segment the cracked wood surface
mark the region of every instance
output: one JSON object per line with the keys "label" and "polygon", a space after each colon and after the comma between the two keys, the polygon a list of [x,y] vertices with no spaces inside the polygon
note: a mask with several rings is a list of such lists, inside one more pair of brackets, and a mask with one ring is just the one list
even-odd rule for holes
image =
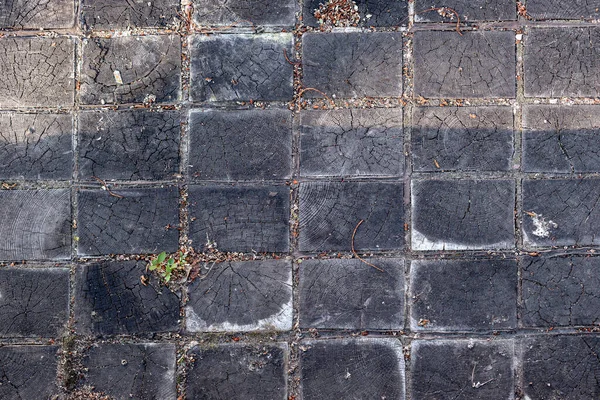
{"label": "cracked wood surface", "polygon": [[411,359],[412,369],[411,374],[412,394],[417,398],[458,399],[464,400],[505,399],[513,398],[514,390],[513,384],[514,370],[513,364],[514,344],[512,340],[500,339],[490,342],[476,339],[462,340],[442,340],[418,340],[413,342]]}
{"label": "cracked wood surface", "polygon": [[92,386],[96,390],[107,394],[116,399],[157,399],[176,400],[175,388],[176,352],[175,344],[140,343],[140,344],[99,344],[92,347],[84,354],[83,364],[89,371],[85,378],[85,384]]}
{"label": "cracked wood surface", "polygon": [[416,94],[428,98],[452,97],[459,98],[514,98],[516,94],[515,62],[516,58],[515,39],[514,32],[505,31],[465,32],[461,36],[454,32],[428,31],[417,31],[414,37],[414,61],[415,65],[414,88]]}
{"label": "cracked wood surface", "polygon": [[[598,372],[598,187],[598,1],[429,0],[328,0],[321,22],[313,16],[323,1],[207,0],[0,0],[0,369],[0,398],[179,399],[191,398],[300,399],[338,398],[439,399],[590,399],[599,397]],[[186,282],[178,272],[167,286],[146,265],[156,253],[177,251],[180,247],[197,257]],[[340,10],[352,20],[334,20]]]}
{"label": "cracked wood surface", "polygon": [[79,237],[78,244],[78,254],[85,255],[129,254],[156,253],[162,251],[175,252],[178,247],[178,214],[177,210],[178,198],[178,190],[174,187],[157,188],[120,189],[116,191],[120,197],[111,196],[106,190],[80,190],[78,194],[79,209],[78,218],[80,223],[77,232]]}
{"label": "cracked wood surface", "polygon": [[56,372],[58,365],[58,358],[59,346],[1,346],[0,351],[0,398],[24,400],[43,397],[48,398],[58,394],[60,390],[56,384]]}
{"label": "cracked wood surface", "polygon": [[497,249],[514,248],[514,227],[513,220],[515,183],[510,180],[426,180],[412,182],[413,209],[412,233],[412,247],[416,250],[466,250],[492,248]]}
{"label": "cracked wood surface", "polygon": [[600,305],[600,296],[597,283],[597,273],[600,266],[597,258],[589,258],[572,256],[568,257],[542,257],[538,258],[528,257],[523,260],[523,323],[528,326],[576,326],[597,325],[599,321],[596,311]]}
{"label": "cracked wood surface", "polygon": [[156,112],[137,110],[133,111],[105,112],[88,111],[82,112],[79,117],[78,153],[79,179],[90,180],[95,176],[102,179],[137,180],[157,180],[168,179],[179,173],[180,113],[176,111]]}
{"label": "cracked wood surface", "polygon": [[454,260],[420,260],[412,263],[411,269],[409,301],[411,302],[411,329],[418,331],[440,332],[457,331],[469,332],[478,330],[503,329],[515,329],[517,320],[517,263],[513,260],[458,261]]}
{"label": "cracked wood surface", "polygon": [[148,102],[151,95],[155,103],[172,103],[180,100],[181,45],[179,36],[154,35],[150,36],[99,38],[90,38],[83,41],[81,88],[81,104],[105,104],[136,103]]}
{"label": "cracked wood surface", "polygon": [[600,107],[584,105],[573,106],[569,108],[551,105],[529,105],[524,107],[523,122],[524,127],[523,140],[524,167],[527,172],[544,172],[567,173],[600,172],[600,153],[598,149],[598,145],[600,138],[600,119],[598,115]]}
{"label": "cracked wood surface", "polygon": [[269,110],[245,110],[239,111],[195,110],[190,113],[190,168],[193,177],[199,180],[217,179],[226,181],[268,179],[286,179],[291,177],[292,169],[292,112],[281,109]]}
{"label": "cracked wood surface", "polygon": [[584,97],[596,97],[600,95],[600,78],[597,73],[599,65],[600,53],[597,43],[600,39],[600,27],[586,27],[569,29],[559,28],[551,29],[532,29],[525,37],[525,50],[524,65],[526,77],[525,82],[525,95],[533,97],[559,97],[563,96]]}
{"label": "cracked wood surface", "polygon": [[288,222],[289,214],[289,189],[285,186],[270,186],[258,185],[253,187],[233,186],[219,186],[212,184],[205,186],[191,186],[189,191],[190,213],[192,219],[190,225],[190,236],[196,246],[200,249],[209,241],[216,241],[218,248],[223,251],[240,252],[287,252],[289,248]]}
{"label": "cracked wood surface", "polygon": [[73,166],[72,136],[73,128],[73,119],[71,115],[63,114],[38,114],[34,113],[20,114],[13,112],[0,113],[0,179],[63,180],[71,178]]}
{"label": "cracked wood surface", "polygon": [[76,279],[75,301],[76,331],[85,334],[129,334],[174,331],[178,329],[179,309],[179,299],[176,294],[161,285],[157,279],[153,278],[149,284],[145,285],[140,281],[140,275],[144,269],[144,263],[132,261],[116,262],[107,261],[85,265],[78,269]]}
{"label": "cracked wood surface", "polygon": [[48,259],[53,260],[68,259],[70,255],[71,230],[70,221],[70,192],[66,189],[53,189],[45,190],[0,191],[0,245],[0,259],[7,260],[35,260]]}
{"label": "cracked wood surface", "polygon": [[0,3],[0,28],[26,29],[53,28],[67,28],[72,27],[75,23],[75,2],[68,0],[5,0]]}
{"label": "cracked wood surface", "polygon": [[56,337],[60,335],[67,323],[69,315],[69,270],[65,268],[11,268],[0,269],[0,337]]}
{"label": "cracked wood surface", "polygon": [[194,20],[201,25],[214,25],[218,26],[236,24],[248,25],[249,24],[263,26],[293,26],[295,22],[296,2],[293,0],[279,0],[275,2],[266,0],[255,0],[250,2],[246,0],[194,0]]}
{"label": "cracked wood surface", "polygon": [[175,24],[181,3],[179,0],[82,0],[81,4],[82,24],[84,27],[92,30],[105,30],[119,28],[128,29],[132,28],[167,27]]}
{"label": "cracked wood surface", "polygon": [[186,393],[189,398],[204,398],[227,399],[240,398],[254,400],[273,400],[287,398],[287,392],[285,371],[287,364],[286,352],[288,348],[286,343],[274,343],[266,345],[255,345],[225,344],[210,348],[195,346],[186,355],[193,360],[188,374],[189,378],[186,385]]}
{"label": "cracked wood surface", "polygon": [[257,100],[283,101],[290,100],[293,95],[292,84],[293,68],[286,60],[284,54],[284,48],[288,54],[292,54],[292,35],[288,33],[250,35],[249,34],[208,36],[200,35],[191,36],[189,46],[192,52],[190,97],[194,101]]}
{"label": "cracked wood surface", "polygon": [[382,339],[378,340],[364,339],[357,340],[343,339],[325,341],[306,341],[306,349],[301,354],[302,396],[307,399],[333,399],[341,393],[346,393],[352,398],[369,398],[374,392],[379,397],[394,399],[403,398],[404,386],[404,359],[399,341]]}
{"label": "cracked wood surface", "polygon": [[595,398],[600,395],[600,389],[598,385],[599,373],[597,366],[599,361],[600,341],[597,336],[582,337],[574,336],[555,336],[549,337],[529,338],[522,343],[524,364],[524,393],[531,398],[555,398],[574,399]]}
{"label": "cracked wood surface", "polygon": [[0,107],[17,107],[42,105],[52,107],[73,105],[74,97],[74,42],[71,38],[61,37],[41,37],[37,38],[23,37],[5,38],[0,36],[0,68],[3,72],[0,76]]}
{"label": "cracked wood surface", "polygon": [[[402,71],[400,61],[402,57],[402,35],[394,32],[380,32],[370,34],[333,32],[335,33],[308,33],[303,36],[303,69],[304,77],[303,82],[305,86],[316,88],[332,96],[347,98],[371,96],[400,96],[402,92]],[[319,97],[323,95],[315,92],[306,92],[307,97]]]}
{"label": "cracked wood surface", "polygon": [[292,328],[292,279],[290,263],[282,260],[269,260],[250,262],[229,262],[211,266],[210,270],[202,279],[198,279],[188,287],[189,301],[186,306],[187,316],[187,329],[192,332],[205,331],[249,331],[266,329],[286,331]]}
{"label": "cracked wood surface", "polygon": [[513,168],[511,164],[514,150],[513,113],[511,107],[501,107],[456,107],[448,108],[414,107],[412,118],[413,123],[412,132],[412,156],[413,170],[417,172],[468,171],[507,171]]}
{"label": "cracked wood surface", "polygon": [[301,327],[313,327],[329,329],[372,329],[393,330],[400,329],[403,325],[404,291],[404,282],[403,275],[404,259],[390,259],[370,258],[367,260],[382,269],[383,273],[372,268],[367,268],[360,260],[344,259],[322,260],[307,260],[303,262],[299,277],[300,307],[299,323]]}
{"label": "cracked wood surface", "polygon": [[299,210],[300,214],[299,228],[300,232],[299,243],[300,250],[313,252],[326,251],[349,251],[351,247],[351,239],[353,231],[359,221],[365,220],[355,236],[354,245],[357,251],[400,250],[404,247],[404,230],[400,222],[403,218],[403,186],[397,183],[361,182],[312,182],[300,184]]}
{"label": "cracked wood surface", "polygon": [[400,176],[404,170],[402,115],[394,110],[377,109],[373,110],[308,110],[300,113],[300,171],[302,176],[312,177],[329,176]]}
{"label": "cracked wood surface", "polygon": [[598,19],[600,16],[600,1],[596,0],[570,0],[568,3],[560,0],[527,0],[527,10],[530,16],[539,20],[548,19]]}
{"label": "cracked wood surface", "polygon": [[549,246],[576,246],[597,245],[600,241],[597,228],[600,224],[600,210],[597,206],[600,201],[600,187],[597,179],[570,179],[560,179],[558,180],[527,180],[523,182],[523,206],[527,213],[523,217],[523,231],[525,244],[532,247]]}

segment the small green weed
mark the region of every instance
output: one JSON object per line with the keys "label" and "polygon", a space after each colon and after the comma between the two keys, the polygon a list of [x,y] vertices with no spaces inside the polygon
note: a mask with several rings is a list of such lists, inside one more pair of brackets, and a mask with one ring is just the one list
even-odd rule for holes
{"label": "small green weed", "polygon": [[184,252],[180,251],[174,255],[168,256],[166,252],[163,251],[150,261],[148,268],[151,272],[156,270],[166,283],[170,282],[171,279],[174,272],[181,270],[184,266],[185,258]]}

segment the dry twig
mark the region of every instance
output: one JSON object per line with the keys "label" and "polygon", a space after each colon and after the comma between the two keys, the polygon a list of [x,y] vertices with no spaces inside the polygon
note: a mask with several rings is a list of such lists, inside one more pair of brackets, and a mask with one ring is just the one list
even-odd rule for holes
{"label": "dry twig", "polygon": [[111,196],[119,198],[124,198],[124,196],[122,196],[111,191],[105,181],[95,176],[92,176],[92,178],[96,180],[100,183],[101,183],[103,189],[107,191]]}
{"label": "dry twig", "polygon": [[311,87],[307,88],[303,88],[298,94],[297,97],[299,98],[307,91],[314,91],[320,94],[326,98],[332,105],[332,106],[336,106],[334,102],[328,95],[321,91],[315,88],[309,88]]}
{"label": "dry twig", "polygon": [[287,50],[284,48],[283,50],[284,56],[287,62],[292,65],[296,66],[301,64],[302,63],[297,61],[295,62],[291,61],[288,57]]}
{"label": "dry twig", "polygon": [[459,15],[454,9],[447,7],[439,7],[435,8],[430,8],[416,13],[416,14],[420,14],[428,12],[435,11],[443,17],[449,18],[449,14],[453,14],[457,19],[456,26],[456,32],[460,35],[462,36],[462,33],[460,29],[460,19]]}
{"label": "dry twig", "polygon": [[385,272],[384,270],[367,261],[359,256],[355,250],[354,245],[354,241],[356,233],[359,227],[359,226],[365,221],[361,219],[358,223],[354,229],[352,236],[351,243],[351,248],[353,253],[359,260],[368,265],[376,269],[381,272]]}

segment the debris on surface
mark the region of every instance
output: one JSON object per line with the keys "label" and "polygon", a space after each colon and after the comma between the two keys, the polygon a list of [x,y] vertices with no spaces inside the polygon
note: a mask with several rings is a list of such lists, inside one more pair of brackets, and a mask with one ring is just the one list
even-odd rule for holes
{"label": "debris on surface", "polygon": [[320,4],[319,8],[315,11],[314,15],[319,24],[332,27],[356,27],[360,21],[360,16],[358,12],[358,7],[354,1],[350,0],[328,0],[327,2]]}

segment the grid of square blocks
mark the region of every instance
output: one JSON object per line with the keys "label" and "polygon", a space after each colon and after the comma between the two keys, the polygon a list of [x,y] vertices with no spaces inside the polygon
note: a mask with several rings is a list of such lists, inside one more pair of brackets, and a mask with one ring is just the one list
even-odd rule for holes
{"label": "grid of square blocks", "polygon": [[[421,12],[432,5],[424,2],[357,0],[360,29],[347,31],[291,33],[301,14],[304,26],[317,28],[318,0],[267,2],[232,1],[226,8],[218,0],[193,1],[192,27],[183,36],[171,28],[186,9],[179,0],[153,0],[146,6],[108,0],[55,0],[42,12],[24,0],[0,9],[0,29],[57,29],[58,35],[6,35],[0,43],[0,93],[0,181],[21,185],[0,195],[0,289],[0,339],[60,339],[70,327],[77,336],[94,338],[132,335],[136,344],[96,343],[84,354],[85,384],[117,397],[176,399],[178,347],[172,342],[140,340],[154,334],[198,335],[222,332],[293,332],[295,317],[300,330],[316,329],[338,332],[341,338],[302,340],[300,351],[281,338],[266,344],[247,342],[188,348],[185,393],[188,398],[286,398],[291,393],[288,369],[293,353],[299,358],[300,395],[307,399],[330,399],[345,393],[362,398],[514,398],[516,388],[527,398],[593,398],[600,395],[596,369],[600,336],[580,333],[599,326],[600,260],[592,254],[600,242],[600,112],[600,104],[567,105],[558,99],[596,98],[600,92],[599,55],[600,26],[589,24],[472,30],[420,29],[419,24],[443,22],[439,12]],[[220,263],[208,277],[189,284],[186,302],[152,276],[147,284],[139,281],[146,262],[113,260],[112,256],[178,251],[183,203],[191,241],[200,251],[209,239],[222,251],[277,255],[272,259]],[[58,394],[56,371],[61,359],[59,345],[12,345],[0,347],[0,386],[0,397],[33,398]],[[461,107],[439,107],[412,101],[402,107],[289,110],[294,93],[294,54],[301,58],[302,82],[307,98],[384,98],[467,99]],[[598,19],[599,1],[527,0],[527,16],[534,21]],[[463,22],[520,21],[514,2],[447,0]],[[410,356],[395,335],[412,334]],[[150,31],[115,36],[101,33],[132,28]],[[390,28],[406,27],[408,14],[415,18],[415,33]],[[208,36],[193,26],[218,27]],[[84,33],[76,36],[62,31],[76,26]],[[354,337],[359,330],[376,333],[367,338]],[[537,334],[557,329],[566,334]]]}

